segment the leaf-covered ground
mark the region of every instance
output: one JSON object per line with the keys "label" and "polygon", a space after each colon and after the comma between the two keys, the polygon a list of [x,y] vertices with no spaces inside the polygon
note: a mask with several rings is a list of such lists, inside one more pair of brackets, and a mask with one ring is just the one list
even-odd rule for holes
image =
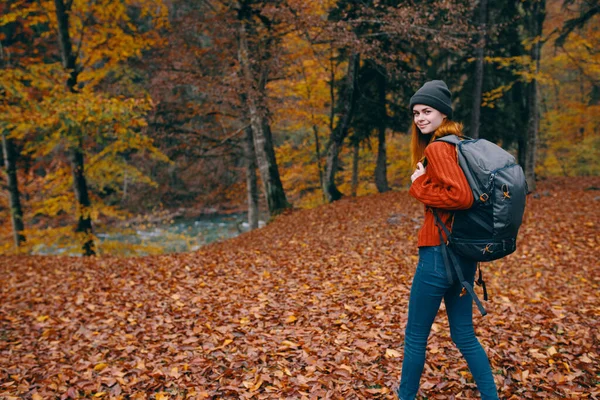
{"label": "leaf-covered ground", "polygon": [[[296,211],[282,216],[264,228],[221,243],[210,245],[195,253],[127,259],[112,258],[4,257],[0,261],[0,398],[238,399],[393,399],[400,374],[409,287],[416,264],[416,234],[423,209],[403,191],[340,201],[317,209]],[[600,399],[600,300],[599,239],[600,191],[582,189],[600,186],[598,178],[543,181],[535,197],[531,195],[517,253],[485,267],[491,299],[486,305],[488,317],[475,316],[476,330],[489,355],[502,399]],[[466,364],[450,340],[444,310],[434,324],[422,384],[422,395],[428,399],[472,399],[479,398]]]}

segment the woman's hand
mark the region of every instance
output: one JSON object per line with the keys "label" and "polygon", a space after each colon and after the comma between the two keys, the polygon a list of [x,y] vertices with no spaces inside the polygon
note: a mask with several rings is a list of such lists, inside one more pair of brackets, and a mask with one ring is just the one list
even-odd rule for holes
{"label": "woman's hand", "polygon": [[417,162],[417,167],[413,174],[411,176],[411,182],[413,182],[419,177],[424,174],[425,174],[425,168],[421,162]]}

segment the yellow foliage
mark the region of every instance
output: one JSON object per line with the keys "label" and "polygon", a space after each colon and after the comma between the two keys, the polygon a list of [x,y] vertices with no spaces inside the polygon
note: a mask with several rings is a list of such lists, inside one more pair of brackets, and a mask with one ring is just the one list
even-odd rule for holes
{"label": "yellow foliage", "polygon": [[590,23],[587,27],[570,35],[561,48],[551,48],[553,42],[548,43],[546,51],[542,53],[542,72],[552,78],[540,84],[544,100],[544,111],[540,123],[540,136],[539,157],[536,171],[542,175],[551,176],[559,175],[563,176],[600,175],[600,108],[599,99],[592,100],[593,82],[600,82],[600,53],[589,50],[600,47],[600,31]]}
{"label": "yellow foliage", "polygon": [[[127,162],[124,156],[132,152],[162,161],[169,161],[144,133],[146,115],[153,105],[149,97],[141,95],[133,89],[131,82],[121,86],[121,92],[136,94],[128,96],[105,94],[98,84],[107,78],[120,77],[124,72],[124,62],[161,43],[160,30],[167,25],[168,10],[161,0],[101,0],[91,3],[86,0],[74,0],[70,3],[68,27],[78,70],[76,94],[65,90],[65,84],[71,72],[65,69],[59,59],[48,56],[23,58],[0,69],[0,91],[4,94],[0,106],[0,130],[24,144],[24,151],[34,159],[53,159],[46,169],[43,183],[26,204],[24,220],[28,222],[35,216],[51,217],[58,227],[42,230],[30,228],[25,234],[27,241],[23,251],[33,251],[54,246],[79,253],[78,237],[73,233],[72,222],[80,215],[89,216],[95,221],[102,217],[122,218],[125,214],[112,206],[104,204],[96,194],[109,188],[119,193],[125,180],[153,185],[152,180]],[[16,21],[26,30],[43,33],[38,35],[36,45],[57,49],[58,25],[54,0],[42,0],[35,2],[16,0],[6,7],[0,19],[0,27]],[[72,187],[73,179],[68,158],[73,149],[83,152],[85,173],[93,206],[85,209],[77,206]],[[151,25],[153,29],[142,28],[131,20],[131,9],[138,10],[137,17],[145,20],[143,26]],[[32,54],[38,54],[37,48]]]}
{"label": "yellow foliage", "polygon": [[[483,94],[483,106],[493,108],[496,101],[505,95],[517,81],[530,82],[534,77],[539,83],[542,108],[539,135],[537,174],[550,176],[555,175],[571,176],[600,174],[600,118],[600,99],[593,99],[593,85],[600,81],[600,53],[592,50],[600,47],[600,30],[591,22],[585,27],[570,34],[562,47],[556,47],[553,36],[543,44],[539,72],[529,55],[513,57],[486,57],[485,62],[510,71],[514,74],[515,80]],[[548,5],[544,30],[546,34],[562,27],[565,21],[576,16],[576,12],[572,12],[555,2]],[[530,49],[533,44],[538,42],[543,38],[538,37],[523,42],[526,49]]]}

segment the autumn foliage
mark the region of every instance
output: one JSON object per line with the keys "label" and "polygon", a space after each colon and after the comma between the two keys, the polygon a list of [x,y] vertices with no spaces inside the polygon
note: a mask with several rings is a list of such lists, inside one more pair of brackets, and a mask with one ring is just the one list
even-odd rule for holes
{"label": "autumn foliage", "polygon": [[309,208],[344,197],[404,189],[411,174],[405,136],[411,122],[407,108],[411,94],[427,79],[445,79],[453,93],[454,116],[471,132],[495,142],[515,154],[528,174],[530,189],[535,190],[536,178],[556,176],[598,176],[599,118],[598,0],[432,1],[426,7],[404,1],[229,0],[96,0],[9,0],[0,4],[0,135],[2,139],[0,214],[0,253],[40,254],[51,249],[72,253],[125,255],[144,250],[122,243],[105,244],[99,238],[119,230],[120,220],[182,207],[202,213],[206,210],[266,212],[275,215],[288,207]]}
{"label": "autumn foliage", "polygon": [[[286,213],[264,228],[185,254],[133,258],[1,257],[0,262],[0,395],[2,399],[82,398],[163,399],[318,399],[393,399],[400,372],[410,283],[416,263],[416,233],[422,217],[422,206],[402,191],[340,200],[330,205]],[[598,374],[600,367],[598,237],[599,205],[599,179],[577,178],[542,182],[538,194],[529,197],[517,253],[483,267],[491,296],[486,317],[475,316],[476,331],[489,356],[502,399],[593,399],[599,397]],[[450,340],[445,314],[441,310],[430,337],[428,359],[422,382],[422,399],[476,399],[478,395],[467,366]]]}

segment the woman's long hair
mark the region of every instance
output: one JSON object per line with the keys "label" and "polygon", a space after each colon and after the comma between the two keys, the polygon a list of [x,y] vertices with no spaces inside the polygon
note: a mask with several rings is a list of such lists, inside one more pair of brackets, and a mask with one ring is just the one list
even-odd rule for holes
{"label": "woman's long hair", "polygon": [[414,169],[416,167],[417,163],[422,160],[426,146],[437,138],[453,134],[458,136],[462,136],[463,128],[463,124],[445,118],[439,127],[431,134],[422,134],[413,119],[411,133],[411,163]]}

